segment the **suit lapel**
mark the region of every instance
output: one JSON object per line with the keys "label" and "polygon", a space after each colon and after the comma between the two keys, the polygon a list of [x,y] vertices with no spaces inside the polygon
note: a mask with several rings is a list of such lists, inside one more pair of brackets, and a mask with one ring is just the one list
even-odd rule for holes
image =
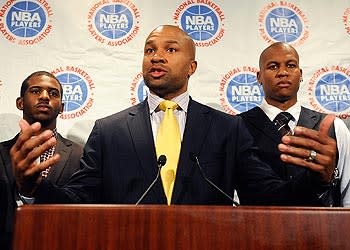
{"label": "suit lapel", "polygon": [[281,137],[276,128],[269,118],[266,115],[259,107],[256,107],[251,110],[247,112],[243,115],[245,117],[245,121],[250,123],[250,125],[254,127],[254,128],[262,133],[266,136],[278,143],[280,142],[281,138]]}
{"label": "suit lapel", "polygon": [[48,176],[47,179],[54,183],[57,183],[60,178],[61,177],[65,167],[66,167],[66,163],[70,154],[71,150],[71,142],[64,140],[64,138],[59,134],[58,133],[57,141],[57,145],[55,151],[56,152],[60,154],[60,160],[51,168]]}
{"label": "suit lapel", "polygon": [[181,149],[178,167],[176,177],[172,200],[176,203],[185,186],[185,182],[189,181],[190,175],[192,169],[193,163],[190,158],[189,154],[192,153],[198,154],[201,150],[201,148],[204,142],[212,121],[212,117],[210,109],[196,102],[191,99],[189,103],[188,111]]}
{"label": "suit lapel", "polygon": [[297,125],[307,127],[313,129],[315,128],[318,123],[318,118],[315,113],[311,110],[308,110],[302,106],[301,109],[301,111]]}
{"label": "suit lapel", "polygon": [[[157,164],[156,154],[154,142],[150,120],[150,115],[147,100],[135,107],[134,111],[129,112],[128,121],[127,120],[128,127],[135,149],[137,156],[142,167],[147,180],[151,183],[155,177],[158,171]],[[151,191],[157,198],[159,203],[166,203],[166,198],[163,189],[162,184],[160,178]]]}

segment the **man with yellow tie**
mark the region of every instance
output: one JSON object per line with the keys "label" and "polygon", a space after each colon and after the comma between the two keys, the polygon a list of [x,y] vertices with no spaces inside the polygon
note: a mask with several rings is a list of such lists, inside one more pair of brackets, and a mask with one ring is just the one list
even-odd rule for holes
{"label": "man with yellow tie", "polygon": [[[233,197],[238,167],[263,167],[264,163],[259,160],[256,149],[253,145],[253,140],[240,118],[232,116],[194,101],[187,92],[189,79],[196,70],[195,45],[191,37],[177,26],[163,25],[153,30],[147,38],[144,46],[143,75],[145,83],[149,89],[148,97],[142,103],[110,116],[97,120],[86,144],[81,162],[81,170],[72,177],[69,183],[61,189],[44,179],[40,182],[33,193],[36,203],[68,203],[169,204],[234,205]],[[35,124],[31,125],[21,122],[22,133],[20,139],[10,152],[15,164],[15,170],[19,191],[34,179],[26,178],[24,173],[40,171],[53,164],[59,157],[55,155],[45,162],[37,164],[32,163],[35,156],[56,142],[52,139],[47,142],[47,135],[43,133],[32,139],[31,135],[38,129]],[[156,160],[163,155],[167,158],[159,176],[159,168]],[[295,157],[288,157],[285,161],[296,161],[298,157],[303,157],[303,151],[298,149],[294,153]],[[302,146],[307,144],[302,138],[298,143]],[[31,146],[42,145],[33,152]],[[23,190],[23,193],[31,193],[32,190]]]}

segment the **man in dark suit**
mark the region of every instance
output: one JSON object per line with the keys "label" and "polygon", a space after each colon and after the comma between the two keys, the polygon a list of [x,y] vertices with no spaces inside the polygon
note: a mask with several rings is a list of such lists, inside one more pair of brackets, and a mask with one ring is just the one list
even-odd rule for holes
{"label": "man in dark suit", "polygon": [[[281,160],[278,146],[281,142],[283,128],[289,128],[285,133],[291,133],[297,125],[320,131],[320,124],[326,115],[301,106],[297,99],[297,95],[302,79],[302,71],[299,66],[299,56],[296,50],[290,45],[278,42],[271,45],[262,52],[259,62],[260,69],[257,75],[258,81],[264,88],[265,98],[261,106],[240,114],[243,118],[261,153],[261,158],[268,163],[269,168],[245,168],[241,170],[240,198],[241,204],[260,205],[284,205],[307,206],[350,206],[350,195],[347,191],[349,186],[350,170],[349,166],[350,160],[349,156],[350,148],[349,144],[350,138],[349,132],[345,125],[340,119],[336,118],[329,132],[330,137],[325,135],[316,137],[318,144],[314,146],[314,153],[303,163],[308,164],[303,167],[285,163]],[[337,139],[338,158],[334,161],[328,161],[329,145],[335,143],[335,139]],[[248,183],[250,178],[260,179],[259,175],[265,177],[268,173],[270,177],[264,182]],[[289,117],[287,123],[281,123],[278,114],[283,114],[282,117]]]}
{"label": "man in dark suit", "polygon": [[[55,152],[60,154],[60,160],[49,168],[47,171],[39,173],[33,176],[38,180],[45,178],[51,182],[58,186],[64,185],[72,174],[80,169],[80,160],[83,150],[82,146],[62,137],[57,131],[56,126],[57,115],[63,111],[62,94],[62,87],[58,80],[51,73],[44,71],[38,71],[33,73],[24,80],[21,87],[20,96],[16,101],[17,108],[23,112],[23,119],[30,124],[37,122],[41,123],[41,131],[49,130],[52,138],[53,135],[57,141],[57,145],[41,156],[43,162],[43,156],[50,157]],[[10,149],[16,142],[19,136],[19,133],[13,139],[0,143],[0,182],[2,191],[4,191],[2,204],[6,204],[5,224],[1,223],[5,228],[5,232],[0,234],[2,238],[5,235],[6,245],[10,245],[13,223],[14,213],[17,205],[32,201],[25,197],[31,194],[20,194],[16,188],[16,182],[14,177],[10,155]]]}
{"label": "man in dark suit", "polygon": [[[32,173],[40,172],[60,157],[55,155],[47,161],[39,164],[34,164],[34,158],[45,149],[55,144],[54,140],[47,140],[49,135],[42,133],[32,139],[32,134],[38,130],[39,124],[28,125],[23,120],[20,124],[22,133],[18,141],[11,150],[11,156],[17,163],[15,169],[19,188],[28,193],[32,193],[38,203],[56,202],[71,203],[122,203],[135,204],[157,176],[157,159],[159,155],[159,133],[169,110],[163,111],[161,106],[164,101],[172,101],[176,104],[171,112],[176,118],[181,144],[174,176],[169,188],[171,196],[166,195],[163,177],[157,180],[152,189],[146,194],[141,203],[146,204],[202,204],[231,205],[237,176],[236,169],[240,166],[249,166],[256,168],[264,164],[257,157],[257,152],[252,139],[240,118],[229,115],[201,104],[191,99],[187,91],[189,78],[196,71],[197,65],[195,58],[195,43],[186,33],[176,26],[164,25],[153,30],[147,38],[144,46],[143,74],[144,80],[150,91],[149,95],[144,102],[113,115],[97,120],[85,146],[81,163],[83,169],[76,173],[67,184],[61,188],[44,179],[34,184],[30,175],[24,179],[22,173],[28,171]],[[285,158],[290,162],[297,161],[305,152],[301,149],[296,149],[296,157]],[[226,193],[226,197],[205,180],[204,176]],[[307,140],[303,140],[296,145],[305,146]],[[315,133],[308,130],[305,136]],[[288,146],[283,152],[290,153]],[[200,172],[199,163],[204,173]],[[167,162],[163,168],[168,169]],[[42,146],[33,150],[38,145]]]}

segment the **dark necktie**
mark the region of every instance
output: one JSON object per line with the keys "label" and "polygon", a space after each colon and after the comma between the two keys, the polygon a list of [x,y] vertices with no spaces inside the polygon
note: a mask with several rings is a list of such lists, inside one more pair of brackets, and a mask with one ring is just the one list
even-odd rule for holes
{"label": "dark necktie", "polygon": [[294,120],[293,116],[290,113],[286,112],[282,112],[278,114],[273,121],[277,129],[282,136],[287,135],[291,135],[292,133],[292,131],[288,124],[290,120]]}
{"label": "dark necktie", "polygon": [[[55,151],[55,146],[51,148],[44,152],[40,157],[40,162],[46,161],[48,159],[54,155]],[[41,172],[41,175],[45,178],[47,177],[50,170],[51,166]],[[57,139],[57,130],[56,128],[51,132],[53,132],[53,136]]]}

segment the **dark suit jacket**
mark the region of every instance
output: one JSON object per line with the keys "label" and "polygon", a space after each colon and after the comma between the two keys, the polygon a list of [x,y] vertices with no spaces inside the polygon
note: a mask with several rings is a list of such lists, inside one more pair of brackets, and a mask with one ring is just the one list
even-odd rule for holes
{"label": "dark suit jacket", "polygon": [[[13,174],[9,152],[11,148],[16,142],[18,135],[16,137],[8,141],[2,142],[0,145],[0,167],[1,203],[1,209],[4,209],[4,213],[0,212],[5,216],[1,217],[0,232],[0,237],[5,236],[1,241],[7,241],[3,244],[10,244],[12,231],[13,231],[13,223],[15,210],[17,206],[16,199],[18,199],[17,194],[15,180]],[[83,151],[83,147],[69,140],[64,138],[59,133],[57,139],[58,141],[55,152],[59,153],[61,157],[60,161],[56,165],[52,166],[48,175],[47,180],[49,180],[53,183],[60,186],[64,185],[72,174],[80,169],[80,160]]]}
{"label": "dark suit jacket", "polygon": [[[256,169],[248,168],[242,168],[239,174],[241,177],[238,192],[241,204],[258,205],[287,205],[310,206],[330,206],[339,205],[339,197],[336,197],[336,202],[332,201],[332,204],[328,204],[329,200],[320,199],[319,195],[329,188],[321,184],[312,172],[304,168],[284,163],[280,158],[280,153],[277,147],[281,140],[281,136],[274,125],[261,108],[257,107],[240,114],[254,139],[261,153],[260,158],[268,163],[268,167],[265,165]],[[321,121],[325,115],[315,111],[302,107],[298,125],[313,129],[318,130]],[[334,126],[331,130],[331,136],[335,138]]]}
{"label": "dark suit jacket", "polygon": [[[148,103],[144,102],[113,115],[96,121],[95,125],[85,146],[82,161],[83,169],[75,175],[63,189],[59,189],[48,182],[43,182],[36,191],[37,202],[98,203],[118,203],[135,204],[156,176],[157,170],[157,162],[154,141],[152,133]],[[190,158],[191,151],[197,155],[207,177],[232,197],[234,192],[236,167],[242,164],[256,165],[261,163],[254,155],[256,149],[251,147],[253,140],[244,126],[241,118],[234,117],[206,106],[194,101],[190,100],[177,173],[172,198],[172,204],[225,204],[232,205],[232,202],[207,183],[200,174],[198,168]],[[143,200],[142,204],[167,204],[160,178]]]}

